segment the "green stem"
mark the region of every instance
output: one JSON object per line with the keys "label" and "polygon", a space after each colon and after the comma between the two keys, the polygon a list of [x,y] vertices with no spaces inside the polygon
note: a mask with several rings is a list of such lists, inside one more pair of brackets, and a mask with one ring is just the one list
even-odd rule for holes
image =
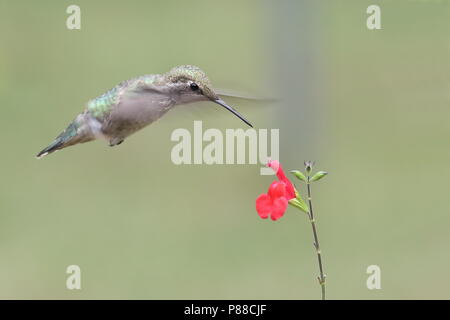
{"label": "green stem", "polygon": [[314,239],[314,246],[316,249],[318,260],[318,262],[320,275],[318,278],[320,286],[321,284],[322,294],[322,300],[325,300],[325,276],[323,270],[322,260],[320,247],[318,238],[316,225],[314,217],[312,202],[311,191],[310,176],[308,173],[307,180],[307,191],[309,210],[308,216],[311,223]]}

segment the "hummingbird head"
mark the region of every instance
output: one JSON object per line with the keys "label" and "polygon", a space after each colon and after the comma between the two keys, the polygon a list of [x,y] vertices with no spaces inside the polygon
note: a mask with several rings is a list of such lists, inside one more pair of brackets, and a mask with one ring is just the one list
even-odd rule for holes
{"label": "hummingbird head", "polygon": [[210,81],[204,72],[198,67],[190,65],[186,65],[180,66],[174,68],[164,75],[166,79],[171,85],[178,96],[178,103],[187,103],[199,101],[211,101],[223,107],[231,112],[251,127],[252,127],[251,123],[247,120],[233,108],[225,103],[213,90]]}

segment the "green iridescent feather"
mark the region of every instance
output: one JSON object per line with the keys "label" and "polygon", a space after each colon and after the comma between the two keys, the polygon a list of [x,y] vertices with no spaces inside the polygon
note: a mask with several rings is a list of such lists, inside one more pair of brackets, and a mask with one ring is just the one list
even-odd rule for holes
{"label": "green iridescent feather", "polygon": [[90,101],[87,105],[88,110],[94,117],[99,118],[103,117],[104,114],[110,111],[111,108],[117,104],[118,100],[118,89],[119,88],[115,87],[98,97]]}
{"label": "green iridescent feather", "polygon": [[98,97],[88,102],[87,109],[91,115],[98,119],[102,118],[111,111],[114,107],[118,105],[120,101],[120,96],[125,93],[140,89],[144,86],[154,84],[160,75],[145,75],[139,77],[124,81],[119,84],[110,90],[106,92]]}

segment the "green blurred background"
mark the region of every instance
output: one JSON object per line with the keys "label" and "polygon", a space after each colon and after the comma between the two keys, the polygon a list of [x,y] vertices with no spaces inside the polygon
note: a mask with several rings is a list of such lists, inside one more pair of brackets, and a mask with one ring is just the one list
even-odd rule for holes
{"label": "green blurred background", "polygon": [[[259,175],[259,165],[175,166],[170,159],[170,135],[175,128],[192,128],[194,120],[203,120],[204,128],[239,128],[243,125],[230,114],[209,103],[181,107],[168,113],[163,119],[126,140],[120,147],[110,148],[101,141],[69,148],[39,161],[34,158],[83,108],[85,103],[125,79],[148,73],[162,73],[179,64],[196,64],[206,71],[215,86],[280,98],[274,103],[253,103],[232,99],[228,101],[259,128],[280,128],[281,160],[286,169],[302,168],[304,159],[316,160],[318,168],[331,173],[313,189],[329,299],[448,299],[446,271],[450,269],[448,187],[450,175],[448,138],[450,134],[450,1],[124,1],[0,1],[0,129],[2,142],[0,168],[0,298],[41,299],[316,299],[320,297],[311,231],[306,217],[291,208],[279,222],[260,220],[254,209],[256,197],[267,189],[273,177]],[[66,290],[66,267],[74,263],[82,267],[82,290]],[[366,28],[366,8],[371,4],[381,5],[382,30],[371,31]],[[81,6],[81,30],[66,30],[66,9],[71,3]],[[381,290],[366,289],[366,268],[373,263],[381,268]]]}

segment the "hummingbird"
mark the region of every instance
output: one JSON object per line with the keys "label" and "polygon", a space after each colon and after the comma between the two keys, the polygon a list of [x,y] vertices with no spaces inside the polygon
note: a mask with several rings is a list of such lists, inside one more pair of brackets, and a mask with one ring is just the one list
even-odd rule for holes
{"label": "hummingbird", "polygon": [[224,102],[213,89],[209,79],[201,69],[192,65],[182,65],[174,68],[164,74],[151,74],[145,75],[121,82],[110,90],[87,103],[85,108],[50,145],[37,154],[37,159],[59,150],[77,144],[92,141],[98,139],[106,139],[111,147],[121,144],[127,137],[159,119],[175,106],[202,101],[208,101],[213,102],[225,108],[251,127],[251,123],[233,108]]}

